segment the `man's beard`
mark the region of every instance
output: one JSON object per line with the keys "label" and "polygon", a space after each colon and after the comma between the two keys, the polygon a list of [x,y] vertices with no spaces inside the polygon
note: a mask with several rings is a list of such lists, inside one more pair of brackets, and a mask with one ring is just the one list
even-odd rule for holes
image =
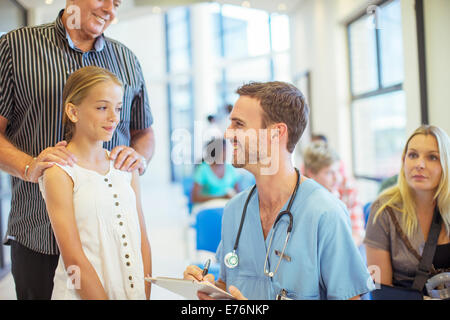
{"label": "man's beard", "polygon": [[245,148],[244,154],[244,158],[242,155],[243,154],[238,152],[240,151],[235,151],[237,152],[233,154],[232,161],[232,166],[236,168],[243,168],[249,164],[257,164],[260,158],[259,155],[259,150],[256,151],[250,155],[248,148]]}

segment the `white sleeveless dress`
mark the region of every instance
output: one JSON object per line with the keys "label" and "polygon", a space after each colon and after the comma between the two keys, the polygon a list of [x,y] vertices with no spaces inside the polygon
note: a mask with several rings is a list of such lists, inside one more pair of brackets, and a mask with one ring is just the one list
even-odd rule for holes
{"label": "white sleeveless dress", "polygon": [[[145,299],[144,271],[141,250],[141,236],[136,205],[136,197],[131,185],[132,174],[118,170],[113,167],[113,161],[110,161],[110,168],[108,173],[104,176],[94,171],[77,166],[60,166],[72,179],[74,184],[73,197],[75,219],[84,253],[96,271],[109,299]],[[76,267],[70,267],[68,276],[61,254],[54,278],[54,288],[52,294],[52,299],[59,300],[81,299],[74,287],[73,280],[77,280],[75,274]],[[42,179],[38,182],[44,198]]]}

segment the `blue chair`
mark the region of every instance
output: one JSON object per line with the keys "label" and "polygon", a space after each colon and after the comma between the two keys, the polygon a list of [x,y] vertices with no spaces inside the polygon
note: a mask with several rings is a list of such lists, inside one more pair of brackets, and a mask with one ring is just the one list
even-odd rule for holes
{"label": "blue chair", "polygon": [[[195,226],[196,232],[196,250],[203,250],[215,253],[217,249],[221,239],[221,232],[222,222],[223,208],[210,208],[199,211],[197,214]],[[217,281],[219,274],[219,264],[215,263],[212,263],[209,269],[209,273],[213,274]],[[203,268],[203,263],[193,263],[202,268]]]}
{"label": "blue chair", "polygon": [[215,253],[220,242],[221,238],[221,228],[222,222],[223,208],[211,208],[209,209],[205,209],[197,213],[196,218],[196,222],[195,226],[196,232],[196,246],[197,250],[204,250],[209,251]]}
{"label": "blue chair", "polygon": [[363,206],[363,210],[364,216],[365,226],[367,226],[367,222],[370,214],[372,202],[368,202]]}

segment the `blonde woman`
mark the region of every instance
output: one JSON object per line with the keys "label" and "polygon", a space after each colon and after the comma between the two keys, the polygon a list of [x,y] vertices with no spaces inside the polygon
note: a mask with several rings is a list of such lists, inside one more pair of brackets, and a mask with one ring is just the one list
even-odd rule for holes
{"label": "blonde woman", "polygon": [[[382,193],[372,207],[367,227],[365,240],[368,265],[378,267],[378,282],[384,285],[392,286],[411,287],[419,264],[419,260],[429,233],[435,208],[439,209],[442,221],[436,249],[432,263],[435,270],[450,268],[450,206],[449,173],[450,144],[448,135],[440,128],[428,125],[422,125],[409,138],[403,151],[401,168],[397,184]],[[398,231],[399,227],[407,239],[403,240]],[[393,221],[397,220],[397,230]],[[412,246],[408,249],[406,242]]]}
{"label": "blonde woman", "polygon": [[114,168],[109,152],[103,148],[103,142],[110,140],[119,121],[123,97],[123,87],[115,75],[102,68],[92,66],[78,69],[68,79],[63,92],[64,112],[63,120],[68,143],[67,149],[79,159],[72,167],[57,164],[46,170],[39,182],[46,204],[53,230],[61,253],[55,274],[52,299],[149,299],[150,287],[144,283],[144,275],[151,275],[151,254],[141,206],[137,171],[125,172]]}

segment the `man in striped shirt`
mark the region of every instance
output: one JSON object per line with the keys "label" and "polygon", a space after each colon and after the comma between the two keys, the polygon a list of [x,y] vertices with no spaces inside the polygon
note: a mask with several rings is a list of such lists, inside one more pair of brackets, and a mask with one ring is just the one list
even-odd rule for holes
{"label": "man in striped shirt", "polygon": [[112,71],[124,84],[124,97],[121,119],[112,139],[103,146],[111,151],[111,158],[115,159],[115,167],[124,170],[138,170],[142,175],[154,151],[154,138],[151,126],[153,121],[142,71],[138,60],[130,50],[120,43],[104,36],[103,32],[115,18],[121,0],[67,0],[65,10],[61,11],[55,22],[33,27],[27,27],[12,31],[0,37],[0,169],[12,175],[12,202],[5,242],[11,245],[12,272],[15,282],[18,299],[49,299],[52,293],[54,271],[57,265],[59,252],[46,210],[45,203],[39,191],[37,181],[44,171],[55,163],[72,166],[77,160],[65,147],[62,123],[62,90],[67,79],[72,72],[84,66],[95,65]]}

